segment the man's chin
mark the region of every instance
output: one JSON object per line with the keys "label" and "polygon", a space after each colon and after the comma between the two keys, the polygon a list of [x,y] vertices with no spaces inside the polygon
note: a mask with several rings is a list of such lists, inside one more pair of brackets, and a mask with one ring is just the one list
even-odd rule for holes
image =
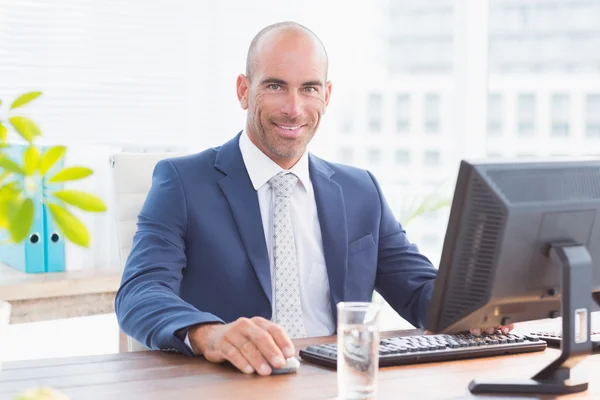
{"label": "man's chin", "polygon": [[283,151],[279,149],[273,151],[273,154],[280,159],[285,159],[290,160],[298,158],[300,158],[304,152],[304,151],[297,150],[291,151]]}

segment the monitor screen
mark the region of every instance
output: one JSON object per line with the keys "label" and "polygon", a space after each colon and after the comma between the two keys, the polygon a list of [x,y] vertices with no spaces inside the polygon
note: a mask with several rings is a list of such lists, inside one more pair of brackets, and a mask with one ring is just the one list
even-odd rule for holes
{"label": "monitor screen", "polygon": [[592,261],[592,280],[587,288],[580,289],[589,291],[592,311],[600,309],[596,303],[592,306],[592,291],[596,299],[600,298],[600,161],[567,161],[545,162],[470,163],[463,160],[460,166],[439,268],[426,325],[427,329],[434,332],[461,332],[475,327],[498,326],[514,322],[534,320],[560,316],[561,310],[560,302],[562,269],[561,263],[549,257],[550,246],[580,244],[586,247]]}

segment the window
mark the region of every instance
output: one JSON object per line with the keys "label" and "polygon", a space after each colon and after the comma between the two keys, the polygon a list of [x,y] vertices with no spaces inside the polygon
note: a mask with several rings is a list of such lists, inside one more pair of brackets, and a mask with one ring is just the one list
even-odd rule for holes
{"label": "window", "polygon": [[340,116],[340,130],[342,134],[346,135],[352,133],[354,129],[354,115],[352,111],[349,107],[341,109]]}
{"label": "window", "polygon": [[520,136],[533,136],[535,129],[535,103],[536,99],[534,94],[521,94],[518,98],[517,113],[518,117],[518,132]]}
{"label": "window", "polygon": [[489,94],[488,99],[488,136],[499,136],[502,131],[503,109],[503,99],[501,94]]}
{"label": "window", "polygon": [[570,96],[566,94],[554,94],[551,99],[551,135],[555,137],[564,137],[569,135]]}
{"label": "window", "polygon": [[351,164],[353,161],[354,152],[352,148],[340,148],[339,153],[339,159],[341,163]]}
{"label": "window", "polygon": [[410,95],[406,94],[398,94],[396,98],[396,132],[401,133],[406,133],[410,131]]}
{"label": "window", "polygon": [[443,183],[443,181],[435,180],[425,180],[423,183],[423,188],[425,192],[425,193],[429,194],[434,193],[438,190],[439,190]]}
{"label": "window", "polygon": [[425,247],[430,247],[437,246],[439,243],[439,239],[438,235],[430,233],[427,233],[423,235],[422,240],[422,246]]}
{"label": "window", "polygon": [[521,158],[533,158],[534,156],[534,154],[533,153],[525,152],[519,152],[521,153],[517,153],[516,157]]}
{"label": "window", "polygon": [[368,128],[369,132],[373,133],[377,133],[381,132],[382,126],[382,106],[383,100],[381,94],[373,93],[369,95],[368,104]]}
{"label": "window", "polygon": [[403,179],[399,179],[395,181],[395,185],[399,188],[405,189],[410,187],[410,181]]}
{"label": "window", "polygon": [[438,211],[432,211],[424,214],[423,215],[424,220],[428,221],[429,222],[436,222],[440,220],[440,212]]}
{"label": "window", "polygon": [[376,165],[380,164],[381,160],[381,151],[378,149],[369,149],[367,155],[367,162],[371,165]]}
{"label": "window", "polygon": [[600,137],[600,94],[590,94],[586,96],[586,136],[591,137]]}
{"label": "window", "polygon": [[440,160],[441,156],[439,151],[436,151],[430,150],[425,152],[424,157],[424,164],[427,166],[436,166],[440,164]]}
{"label": "window", "polygon": [[396,151],[395,157],[395,161],[397,165],[406,165],[410,164],[410,155],[409,151],[404,149],[401,149]]}
{"label": "window", "polygon": [[441,110],[440,111],[441,105],[440,96],[436,94],[427,94],[425,97],[424,107],[425,129],[425,133],[432,134],[439,133],[441,124],[440,120]]}

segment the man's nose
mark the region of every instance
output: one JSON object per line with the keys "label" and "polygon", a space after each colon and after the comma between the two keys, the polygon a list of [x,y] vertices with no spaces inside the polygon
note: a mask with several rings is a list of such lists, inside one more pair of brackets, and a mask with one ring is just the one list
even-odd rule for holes
{"label": "man's nose", "polygon": [[294,118],[298,116],[301,112],[302,100],[298,94],[294,92],[290,92],[285,99],[285,103],[282,107],[281,112],[290,118]]}

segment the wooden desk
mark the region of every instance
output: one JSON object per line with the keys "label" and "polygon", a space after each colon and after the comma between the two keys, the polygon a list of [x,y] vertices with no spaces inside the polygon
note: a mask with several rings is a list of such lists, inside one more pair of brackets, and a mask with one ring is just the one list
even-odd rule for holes
{"label": "wooden desk", "polygon": [[[261,399],[293,400],[298,399],[335,399],[337,395],[337,380],[335,371],[303,362],[297,374],[264,377],[244,375],[227,365],[210,364],[200,357],[190,357],[164,352],[139,352],[99,356],[6,363],[0,375],[0,400],[11,399],[16,392],[35,385],[52,385],[70,395],[72,400],[85,399],[138,400],[169,399]],[[468,384],[474,377],[481,378],[487,376],[511,378],[516,377],[531,376],[558,356],[559,350],[549,349],[543,352],[509,356],[491,357],[461,361],[380,368],[378,399],[440,399],[493,398],[488,396],[473,396],[468,390]],[[600,398],[600,354],[588,358],[581,366],[588,371],[590,386],[587,392],[559,398]],[[332,342],[335,337],[295,340],[296,350],[315,343]],[[550,396],[520,397],[521,398],[554,398]],[[400,332],[386,332],[381,336],[389,336]],[[407,334],[419,332],[414,330],[401,332]]]}
{"label": "wooden desk", "polygon": [[0,300],[11,302],[12,308],[11,323],[19,323],[111,313],[114,312],[114,299],[120,283],[121,272],[114,269],[91,269],[61,273],[27,274],[10,267],[0,264]]}

